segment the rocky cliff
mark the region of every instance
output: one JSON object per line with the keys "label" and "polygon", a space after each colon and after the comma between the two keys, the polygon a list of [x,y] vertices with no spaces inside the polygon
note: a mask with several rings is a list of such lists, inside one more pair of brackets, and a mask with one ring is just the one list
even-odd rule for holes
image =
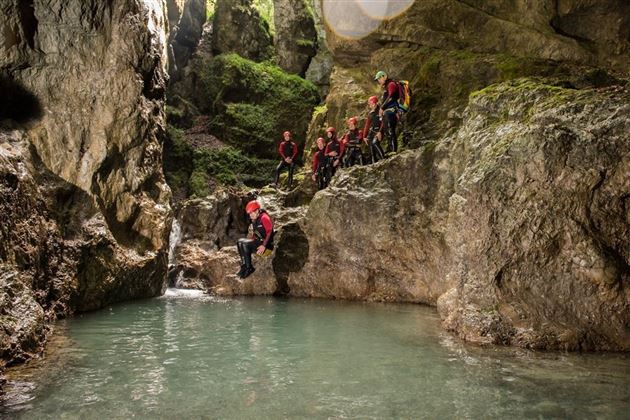
{"label": "rocky cliff", "polygon": [[137,0],[101,1],[22,1],[4,0],[0,5],[3,19],[0,23],[0,75],[3,92],[10,94],[1,107],[0,158],[1,218],[0,243],[0,307],[1,365],[22,360],[36,353],[45,337],[48,321],[75,311],[93,310],[118,300],[159,295],[163,287],[166,271],[166,251],[171,220],[170,191],[164,180],[161,169],[167,56],[166,9],[162,2]]}
{"label": "rocky cliff", "polygon": [[291,275],[288,282],[292,295],[427,303],[437,306],[445,326],[471,342],[512,344],[526,347],[595,350],[630,350],[630,273],[628,192],[630,181],[628,140],[630,96],[626,88],[576,90],[557,87],[538,80],[520,79],[513,82],[490,87],[472,95],[459,130],[438,142],[375,165],[342,172],[328,189],[317,194],[311,204],[303,227],[309,242],[309,259],[302,271]]}

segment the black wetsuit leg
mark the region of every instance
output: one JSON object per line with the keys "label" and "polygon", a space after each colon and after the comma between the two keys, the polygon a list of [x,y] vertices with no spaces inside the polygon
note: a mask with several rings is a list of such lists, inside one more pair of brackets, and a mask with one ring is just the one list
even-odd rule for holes
{"label": "black wetsuit leg", "polygon": [[384,152],[380,144],[380,143],[376,137],[376,135],[373,135],[369,140],[370,144],[370,148],[372,160],[372,163],[376,163],[380,160],[384,159]]}
{"label": "black wetsuit leg", "polygon": [[238,241],[237,245],[241,259],[242,264],[247,268],[252,268],[252,259],[251,257],[261,243],[262,242],[258,239],[241,238]]}
{"label": "black wetsuit leg", "polygon": [[291,189],[293,181],[293,177],[295,165],[296,164],[293,163],[289,164],[289,168],[288,183],[288,188]]}
{"label": "black wetsuit leg", "polygon": [[396,133],[397,117],[397,113],[396,109],[389,109],[384,111],[383,118],[385,122],[386,126],[386,131],[388,138],[388,152],[397,152],[397,142]]}
{"label": "black wetsuit leg", "polygon": [[[275,173],[275,177],[274,181],[276,186],[278,185],[279,179],[280,174],[282,170],[286,167],[292,167],[288,164],[283,160],[282,160],[277,167]],[[290,176],[292,175],[290,171]]]}

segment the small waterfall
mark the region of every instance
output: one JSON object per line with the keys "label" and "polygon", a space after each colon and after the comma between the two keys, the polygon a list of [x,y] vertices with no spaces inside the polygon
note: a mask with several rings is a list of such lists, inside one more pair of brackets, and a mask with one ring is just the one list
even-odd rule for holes
{"label": "small waterfall", "polygon": [[175,251],[177,247],[181,241],[181,225],[177,218],[173,218],[172,228],[169,237],[169,244],[168,263],[169,267],[175,266]]}

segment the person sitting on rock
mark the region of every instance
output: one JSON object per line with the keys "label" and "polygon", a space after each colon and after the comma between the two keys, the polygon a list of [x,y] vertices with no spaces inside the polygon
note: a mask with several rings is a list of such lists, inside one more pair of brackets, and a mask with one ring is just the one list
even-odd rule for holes
{"label": "person sitting on rock", "polygon": [[316,182],[318,190],[324,189],[327,185],[325,174],[325,158],[324,154],[326,145],[325,141],[321,136],[316,140],[317,150],[313,155],[312,172],[312,178],[314,182]]}
{"label": "person sitting on rock", "polygon": [[251,237],[238,239],[237,247],[240,257],[241,265],[237,276],[244,279],[251,275],[255,270],[252,264],[252,255],[255,251],[257,255],[262,255],[273,250],[273,241],[274,233],[272,220],[268,213],[262,209],[259,203],[255,199],[247,204],[245,210],[249,216],[250,220]]}
{"label": "person sitting on rock", "polygon": [[389,78],[386,72],[382,71],[378,71],[374,78],[384,90],[380,108],[380,112],[383,118],[383,128],[388,137],[388,153],[397,153],[397,139],[396,128],[399,116],[399,110],[398,101],[400,93],[398,84],[393,80]]}
{"label": "person sitting on rock", "polygon": [[348,119],[347,123],[349,130],[344,136],[342,140],[345,149],[344,160],[344,167],[351,167],[358,163],[362,166],[364,164],[361,149],[361,143],[364,141],[362,133],[358,128],[358,121],[357,117],[352,117]]}
{"label": "person sitting on rock", "polygon": [[337,139],[336,130],[334,127],[329,127],[326,131],[328,142],[326,146],[324,154],[326,158],[326,162],[327,170],[326,177],[329,182],[332,177],[335,173],[340,164],[343,155],[345,150],[343,144]]}
{"label": "person sitting on rock", "polygon": [[283,169],[288,167],[289,172],[288,179],[288,188],[291,189],[293,180],[293,174],[295,165],[295,161],[298,151],[297,145],[291,140],[291,134],[288,130],[283,133],[283,139],[280,144],[278,150],[281,160],[275,171],[275,187],[278,187],[280,173]]}
{"label": "person sitting on rock", "polygon": [[371,96],[368,100],[368,107],[369,111],[362,134],[368,144],[370,151],[371,162],[375,163],[380,160],[384,159],[384,152],[380,144],[382,136],[382,129],[383,125],[381,116],[380,115],[377,96]]}

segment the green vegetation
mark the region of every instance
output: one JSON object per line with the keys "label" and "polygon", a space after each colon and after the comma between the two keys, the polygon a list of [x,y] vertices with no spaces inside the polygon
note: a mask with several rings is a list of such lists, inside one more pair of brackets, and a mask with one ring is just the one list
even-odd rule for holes
{"label": "green vegetation", "polygon": [[206,21],[211,21],[213,18],[216,4],[216,0],[206,0]]}
{"label": "green vegetation", "polygon": [[276,158],[276,145],[282,132],[287,129],[295,133],[299,147],[303,148],[303,137],[309,124],[313,109],[320,99],[314,84],[295,75],[288,74],[270,62],[256,63],[234,54],[222,54],[214,58],[196,63],[199,79],[197,97],[197,104],[201,112],[213,116],[209,124],[210,132],[231,145],[247,154],[265,158]]}
{"label": "green vegetation", "polygon": [[274,9],[273,0],[253,0],[253,6],[259,13],[264,22],[267,24],[269,32],[273,36],[275,32],[274,13]]}
{"label": "green vegetation", "polygon": [[256,187],[263,186],[271,181],[274,168],[277,162],[273,160],[260,159],[244,155],[241,151],[231,147],[212,149],[195,149],[186,142],[184,131],[169,125],[165,144],[164,171],[167,182],[177,196],[182,197],[186,196],[203,197],[211,193],[211,185],[216,184],[241,187],[246,185]]}

